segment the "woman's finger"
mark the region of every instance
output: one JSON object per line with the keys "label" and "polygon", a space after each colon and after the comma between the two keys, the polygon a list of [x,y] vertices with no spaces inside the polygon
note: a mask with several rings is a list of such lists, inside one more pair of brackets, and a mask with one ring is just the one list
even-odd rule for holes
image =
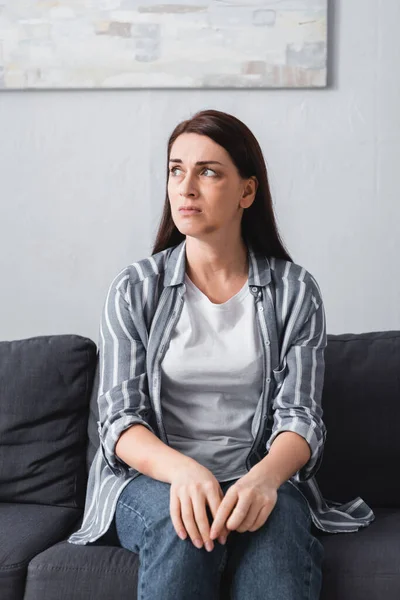
{"label": "woman's finger", "polygon": [[193,507],[191,498],[188,491],[185,489],[180,490],[181,517],[187,532],[193,543],[197,548],[201,548],[203,546],[203,542],[202,537],[198,529],[195,519]]}
{"label": "woman's finger", "polygon": [[[210,491],[207,497],[207,501],[214,521],[219,507],[224,497],[221,487],[216,495],[213,491]],[[219,530],[218,540],[221,542],[221,538],[223,537],[227,538],[230,532],[227,528],[225,523]]]}
{"label": "woman's finger", "polygon": [[211,542],[213,548],[213,542],[210,538],[210,526],[207,515],[206,510],[206,497],[198,490],[194,490],[191,496],[192,503],[195,521],[203,542],[206,544],[207,542]]}
{"label": "woman's finger", "polygon": [[226,521],[227,527],[231,530],[236,530],[241,524],[247,516],[252,502],[251,498],[251,494],[245,493],[238,493],[238,500],[236,505],[230,516]]}
{"label": "woman's finger", "polygon": [[259,502],[253,501],[253,503],[251,504],[247,515],[242,522],[237,528],[236,526],[236,531],[242,533],[249,530],[251,526],[253,526],[260,512],[264,505],[261,506]]}
{"label": "woman's finger", "polygon": [[263,526],[267,520],[271,512],[271,510],[269,506],[268,505],[264,505],[261,509],[257,517],[255,522],[252,526],[252,527],[248,529],[249,531],[253,532],[257,530]]}
{"label": "woman's finger", "polygon": [[177,534],[181,539],[185,539],[187,535],[187,532],[181,517],[181,505],[180,500],[174,489],[171,486],[170,499],[170,514],[172,523],[175,530]]}

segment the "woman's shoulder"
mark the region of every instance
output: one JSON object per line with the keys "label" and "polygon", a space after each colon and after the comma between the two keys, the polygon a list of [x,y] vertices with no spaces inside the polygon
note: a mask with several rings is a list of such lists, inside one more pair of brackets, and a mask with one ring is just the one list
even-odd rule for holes
{"label": "woman's shoulder", "polygon": [[300,264],[282,258],[270,257],[269,260],[271,271],[271,278],[273,279],[275,286],[287,290],[287,294],[298,295],[302,288],[306,290],[310,296],[314,297],[317,301],[321,301],[321,290],[318,281],[311,271]]}
{"label": "woman's shoulder", "polygon": [[164,273],[169,255],[174,248],[171,247],[152,255],[146,256],[123,267],[119,271],[114,277],[110,284],[110,287],[124,287],[142,284],[147,280],[157,278]]}

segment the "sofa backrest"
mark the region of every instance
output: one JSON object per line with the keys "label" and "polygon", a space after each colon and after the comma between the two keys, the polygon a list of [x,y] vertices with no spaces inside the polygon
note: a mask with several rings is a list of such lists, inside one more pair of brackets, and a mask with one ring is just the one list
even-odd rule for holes
{"label": "sofa backrest", "polygon": [[[97,425],[98,413],[99,357],[95,342],[85,337],[77,335],[52,335],[0,343],[0,502],[42,503],[83,508],[84,504],[88,471],[99,445]],[[372,507],[400,506],[400,485],[397,479],[397,470],[400,458],[400,330],[357,334],[329,334],[325,357],[325,376],[322,400],[327,436],[322,464],[316,476],[325,498],[344,503],[359,495]]]}
{"label": "sofa backrest", "polygon": [[90,467],[93,461],[96,452],[99,446],[99,438],[97,424],[98,419],[99,421],[98,399],[99,377],[99,354],[97,350],[96,359],[96,364],[94,377],[89,406],[88,425],[87,433],[88,437],[86,453],[86,461],[87,471],[89,474]]}
{"label": "sofa backrest", "polygon": [[20,340],[0,342],[0,502],[11,502],[42,504],[80,508],[84,507],[87,482],[85,456],[87,445],[88,407],[96,364],[96,344],[86,337],[68,334],[40,336]]}
{"label": "sofa backrest", "polygon": [[315,477],[326,499],[347,501],[359,496],[372,507],[400,507],[400,484],[397,475],[400,462],[400,330],[354,334],[328,335],[328,343],[325,352],[325,377],[322,400],[327,436],[322,464]]}

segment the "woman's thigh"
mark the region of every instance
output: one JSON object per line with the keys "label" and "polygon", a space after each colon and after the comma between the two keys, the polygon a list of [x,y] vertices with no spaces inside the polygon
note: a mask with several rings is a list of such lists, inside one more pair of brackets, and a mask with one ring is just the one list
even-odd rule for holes
{"label": "woman's thigh", "polygon": [[[188,535],[185,540],[181,540],[174,529],[170,514],[170,484],[140,474],[124,488],[118,500],[115,515],[115,526],[119,542],[123,547],[139,554],[140,562],[138,585],[138,600],[161,597],[165,600],[186,600],[189,596],[192,600],[206,598],[214,600],[219,599],[219,588],[226,551],[226,547],[215,542],[213,551],[209,552],[204,547],[197,549]],[[211,513],[207,510],[210,523]]]}
{"label": "woman's thigh", "polygon": [[[232,600],[277,600],[319,600],[322,578],[323,544],[311,533],[312,521],[307,502],[299,490],[287,481],[278,490],[277,502],[263,526],[256,531],[240,533],[234,530],[229,534],[227,544],[227,562],[225,568],[232,584],[231,595]],[[230,482],[228,486],[224,486],[224,494],[234,481]]]}
{"label": "woman's thigh", "polygon": [[139,554],[144,544],[146,535],[156,527],[164,527],[169,511],[169,500],[168,487],[166,483],[150,478],[142,473],[128,483],[122,491],[118,499],[115,514],[115,525],[119,541],[123,547]]}

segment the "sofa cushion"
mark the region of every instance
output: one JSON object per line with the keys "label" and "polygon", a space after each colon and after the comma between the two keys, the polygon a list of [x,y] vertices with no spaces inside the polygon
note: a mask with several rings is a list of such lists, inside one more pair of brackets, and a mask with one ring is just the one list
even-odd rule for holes
{"label": "sofa cushion", "polygon": [[371,525],[354,533],[330,534],[324,534],[319,538],[324,546],[323,581],[321,596],[321,600],[392,600],[400,598],[400,563],[399,559],[400,521],[400,511],[394,508],[390,509],[377,508],[375,511],[376,519]]}
{"label": "sofa cushion", "polygon": [[325,352],[325,378],[322,398],[323,418],[327,428],[327,435],[322,464],[316,478],[325,497],[334,501],[345,502],[359,496],[372,507],[383,507],[400,506],[400,482],[396,475],[400,461],[399,427],[400,415],[400,331],[353,334],[328,335],[328,343]]}
{"label": "sofa cushion", "polygon": [[99,381],[99,354],[97,353],[95,373],[92,388],[89,406],[88,425],[87,434],[88,436],[86,458],[87,470],[88,474],[97,450],[100,444],[98,429],[97,423],[99,419],[98,397]]}
{"label": "sofa cushion", "polygon": [[66,335],[40,336],[21,340],[0,342],[0,502],[14,502],[84,508],[87,480],[86,460],[88,408],[96,362],[96,345],[92,340],[78,335]]}
{"label": "sofa cushion", "polygon": [[92,544],[88,546],[71,544],[63,541],[42,552],[32,559],[29,565],[24,600],[55,600],[87,600],[91,598],[98,600],[109,600],[113,598],[120,600],[136,600],[137,592],[139,561],[139,555],[124,548]]}
{"label": "sofa cushion", "polygon": [[24,596],[27,569],[30,560],[37,554],[50,547],[70,533],[74,525],[82,513],[82,509],[37,505],[0,503],[0,599],[5,600],[21,600]]}
{"label": "sofa cushion", "polygon": [[[86,600],[90,597],[99,600],[114,598],[121,600],[136,600],[137,594],[139,555],[120,547],[114,547],[95,543],[88,546],[70,544],[66,541],[61,541],[31,559],[29,566],[24,600],[55,600]],[[324,547],[325,553],[323,567],[323,587],[320,600],[375,600],[380,597],[389,600],[398,598],[400,587],[400,569],[397,550],[400,537],[400,512],[395,509],[376,509],[376,521],[370,526],[355,533],[337,534],[322,534],[318,536]],[[228,600],[231,581],[226,569],[222,575],[220,599]]]}

